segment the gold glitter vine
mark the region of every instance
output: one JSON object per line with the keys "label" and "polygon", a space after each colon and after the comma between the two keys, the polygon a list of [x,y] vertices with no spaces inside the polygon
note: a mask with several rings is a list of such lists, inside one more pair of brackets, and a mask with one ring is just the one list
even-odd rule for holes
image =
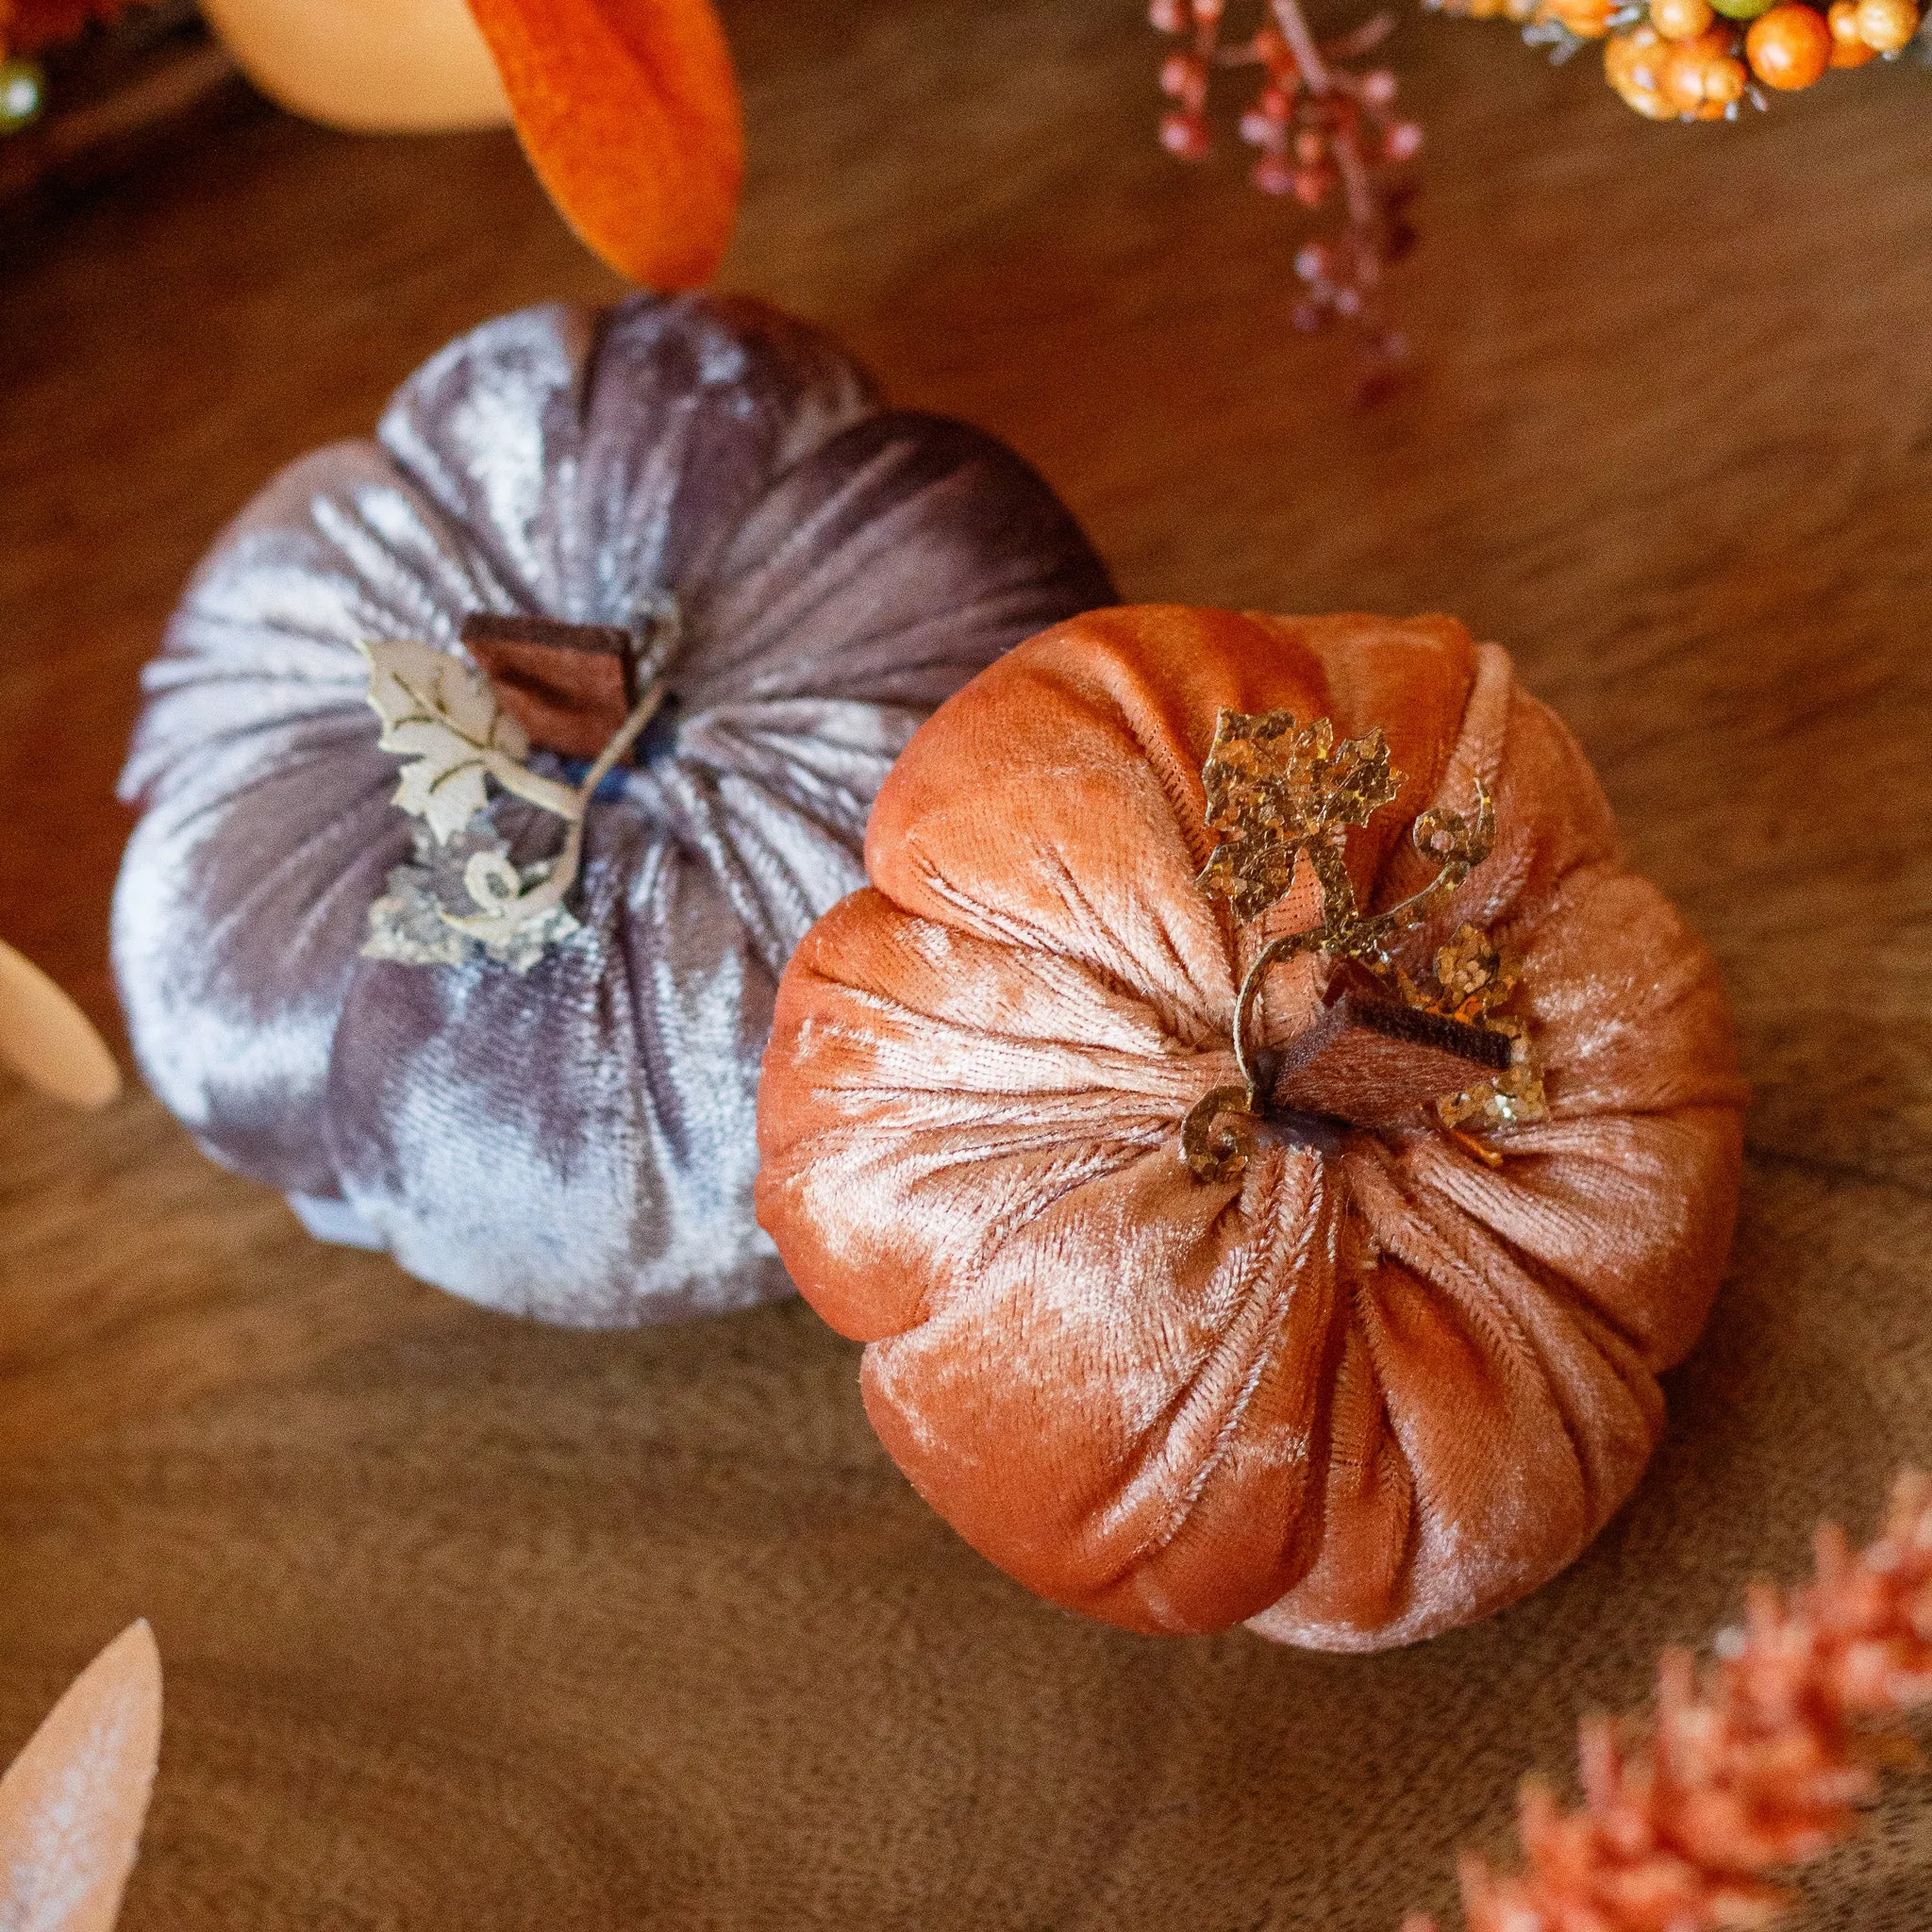
{"label": "gold glitter vine", "polygon": [[1487,1124],[1541,1116],[1541,1091],[1522,1023],[1488,1017],[1517,981],[1485,936],[1466,924],[1437,956],[1439,991],[1425,994],[1389,957],[1391,941],[1426,921],[1491,853],[1496,833],[1492,800],[1478,778],[1474,821],[1443,807],[1423,813],[1409,829],[1412,846],[1438,873],[1426,886],[1379,913],[1361,913],[1343,857],[1343,835],[1397,797],[1403,784],[1381,728],[1338,741],[1329,719],[1300,723],[1286,709],[1250,715],[1224,708],[1203,774],[1208,824],[1221,839],[1195,883],[1205,893],[1225,899],[1238,922],[1252,923],[1280,902],[1292,887],[1298,860],[1305,854],[1322,891],[1322,918],[1315,927],[1278,936],[1261,949],[1242,979],[1236,1005],[1232,1041],[1241,1080],[1205,1094],[1182,1122],[1182,1155],[1196,1177],[1220,1180],[1240,1170],[1246,1149],[1238,1121],[1262,1113],[1264,1074],[1249,1052],[1253,1015],[1268,970],[1302,953],[1321,953],[1359,963],[1406,1005],[1513,1035],[1524,1051],[1493,1087],[1516,1086],[1498,1109],[1487,1086],[1439,1103],[1439,1118],[1450,1129],[1480,1114]]}

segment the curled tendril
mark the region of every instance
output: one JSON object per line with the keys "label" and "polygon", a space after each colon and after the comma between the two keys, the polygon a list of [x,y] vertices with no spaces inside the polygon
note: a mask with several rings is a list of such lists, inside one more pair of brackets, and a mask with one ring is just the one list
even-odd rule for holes
{"label": "curled tendril", "polygon": [[1268,970],[1285,959],[1312,952],[1356,960],[1393,988],[1400,985],[1387,948],[1397,936],[1424,923],[1464,882],[1493,848],[1496,818],[1491,794],[1477,776],[1475,819],[1441,806],[1419,815],[1409,832],[1417,855],[1439,869],[1427,885],[1379,913],[1360,915],[1337,838],[1304,844],[1323,892],[1323,919],[1317,926],[1280,936],[1264,946],[1245,974],[1237,1000],[1232,1041],[1241,1083],[1215,1089],[1190,1109],[1182,1128],[1182,1158],[1198,1179],[1227,1180],[1240,1173],[1247,1157],[1247,1133],[1233,1122],[1217,1128],[1216,1122],[1224,1113],[1257,1117],[1266,1104],[1248,1043],[1254,1011]]}
{"label": "curled tendril", "polygon": [[[1411,844],[1421,858],[1440,867],[1437,877],[1421,891],[1360,924],[1380,929],[1382,945],[1398,931],[1410,929],[1431,916],[1493,849],[1496,827],[1493,801],[1479,775],[1474,779],[1477,800],[1476,821],[1473,826],[1463,814],[1439,806],[1420,815],[1410,828]],[[1390,965],[1384,955],[1378,962],[1385,972]]]}
{"label": "curled tendril", "polygon": [[680,629],[675,605],[650,613],[657,638],[642,668],[644,687],[641,696],[574,791],[552,785],[563,797],[557,803],[519,787],[520,794],[568,821],[566,841],[546,876],[527,890],[508,858],[480,854],[471,858],[464,872],[464,885],[480,910],[472,916],[442,911],[443,922],[479,941],[502,941],[518,928],[561,906],[575,882],[580,867],[589,803],[610,772],[625,758],[660,707],[667,693],[662,674],[676,647]]}
{"label": "curled tendril", "polygon": [[505,854],[484,852],[472,855],[464,868],[463,880],[466,889],[476,905],[487,909],[499,909],[513,904],[523,891],[523,882],[516,867]]}
{"label": "curled tendril", "polygon": [[1255,1097],[1249,1086],[1235,1083],[1212,1090],[1191,1108],[1182,1123],[1182,1152],[1187,1166],[1197,1178],[1208,1181],[1231,1179],[1241,1171],[1247,1158],[1249,1139],[1247,1128],[1236,1124],[1230,1116],[1252,1117],[1256,1111]]}

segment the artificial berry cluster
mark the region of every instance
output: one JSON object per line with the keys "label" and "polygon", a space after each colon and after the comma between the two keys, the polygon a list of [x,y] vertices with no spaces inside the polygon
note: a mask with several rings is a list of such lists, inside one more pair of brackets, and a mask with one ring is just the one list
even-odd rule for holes
{"label": "artificial berry cluster", "polygon": [[[1526,1781],[1518,1807],[1524,1870],[1498,1874],[1479,1857],[1464,1858],[1460,1881],[1468,1932],[1730,1932],[1770,1924],[1790,1902],[1779,1869],[1814,1860],[1852,1834],[1877,1789],[1876,1765],[1917,1761],[1908,1735],[1866,1730],[1932,1703],[1932,1480],[1910,1474],[1898,1480],[1884,1534],[1861,1554],[1830,1525],[1818,1534],[1815,1581],[1791,1592],[1759,1585],[1750,1593],[1742,1624],[1720,1636],[1715,1666],[1700,1674],[1688,1652],[1666,1653],[1650,1720],[1586,1719],[1580,1730],[1583,1805],[1569,1810],[1539,1780]],[[1435,1932],[1435,1922],[1416,1914],[1404,1932]]]}
{"label": "artificial berry cluster", "polygon": [[1555,42],[1563,53],[1590,41],[1603,41],[1606,78],[1626,104],[1650,119],[1734,119],[1744,102],[1765,105],[1764,88],[1787,92],[1810,87],[1831,69],[1860,66],[1877,57],[1897,58],[1919,37],[1924,20],[1918,0],[1831,0],[1828,6],[1801,0],[1424,0],[1443,10],[1478,18],[1505,17],[1524,26],[1527,39]]}
{"label": "artificial berry cluster", "polygon": [[1780,92],[1810,87],[1831,68],[1858,66],[1879,56],[1897,56],[1920,30],[1921,15],[1915,0],[1834,0],[1828,11],[1797,0],[1649,0],[1648,18],[1606,37],[1606,77],[1629,106],[1653,119],[1733,117],[1755,82]]}
{"label": "artificial berry cluster", "polygon": [[1407,345],[1389,323],[1382,301],[1383,271],[1411,247],[1415,237],[1404,212],[1413,188],[1395,172],[1421,149],[1422,129],[1395,112],[1396,79],[1385,67],[1357,72],[1350,63],[1372,51],[1391,28],[1384,15],[1340,42],[1317,42],[1296,0],[1267,0],[1259,24],[1248,39],[1230,42],[1224,35],[1224,0],[1152,0],[1148,15],[1156,28],[1184,42],[1163,61],[1159,81],[1173,105],[1160,123],[1162,144],[1183,159],[1203,159],[1212,146],[1207,113],[1213,77],[1222,70],[1258,70],[1261,87],[1239,123],[1241,138],[1258,151],[1250,180],[1263,193],[1291,196],[1312,211],[1339,197],[1344,219],[1336,235],[1303,245],[1294,260],[1304,290],[1291,313],[1296,326],[1313,330],[1339,320],[1359,330],[1366,349],[1365,389],[1381,388],[1404,358]]}

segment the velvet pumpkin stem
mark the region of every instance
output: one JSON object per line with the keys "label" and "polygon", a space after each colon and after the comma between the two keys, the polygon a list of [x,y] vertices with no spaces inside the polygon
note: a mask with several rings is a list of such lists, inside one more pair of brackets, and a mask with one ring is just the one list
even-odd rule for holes
{"label": "velvet pumpkin stem", "polygon": [[1392,974],[1386,948],[1391,937],[1424,921],[1469,875],[1493,847],[1496,819],[1491,794],[1479,776],[1475,780],[1477,809],[1474,827],[1461,814],[1441,807],[1418,816],[1409,832],[1417,855],[1438,865],[1438,874],[1427,885],[1377,914],[1362,917],[1357,910],[1353,883],[1335,846],[1312,843],[1306,850],[1324,890],[1324,917],[1320,926],[1277,937],[1262,949],[1244,977],[1238,996],[1233,1029],[1234,1053],[1247,1097],[1246,1112],[1260,1110],[1259,1079],[1247,1052],[1253,1016],[1267,971],[1281,959],[1315,950],[1356,959],[1386,982]]}

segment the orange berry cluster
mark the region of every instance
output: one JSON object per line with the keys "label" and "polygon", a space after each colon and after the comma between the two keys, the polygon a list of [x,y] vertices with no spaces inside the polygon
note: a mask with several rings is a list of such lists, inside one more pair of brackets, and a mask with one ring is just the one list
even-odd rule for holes
{"label": "orange berry cluster", "polygon": [[[1827,12],[1802,0],[1784,0],[1739,17],[1750,0],[1727,0],[1725,19],[1708,0],[1650,0],[1646,21],[1607,36],[1605,54],[1606,77],[1627,105],[1652,119],[1711,119],[1734,115],[1753,81],[1783,92],[1809,88],[1833,67],[1850,67],[1903,51],[1920,29],[1921,16],[1915,0],[1834,0]],[[1552,4],[1574,7],[1578,0],[1552,0]]]}
{"label": "orange berry cluster", "polygon": [[1811,86],[1830,69],[1859,66],[1877,57],[1895,58],[1919,35],[1924,22],[1919,0],[1424,0],[1441,9],[1474,18],[1506,18],[1524,26],[1526,39],[1556,42],[1559,53],[1574,51],[1582,42],[1603,41],[1606,78],[1634,110],[1657,120],[1733,118],[1747,98],[1763,107],[1762,88],[1790,92]]}

